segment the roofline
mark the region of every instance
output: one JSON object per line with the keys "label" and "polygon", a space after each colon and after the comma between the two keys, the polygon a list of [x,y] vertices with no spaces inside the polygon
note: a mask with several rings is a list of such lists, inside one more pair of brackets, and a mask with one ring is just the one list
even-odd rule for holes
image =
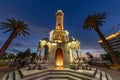
{"label": "roofline", "polygon": [[[120,36],[120,31],[117,32],[106,37],[106,40],[109,40],[117,37]],[[99,39],[98,43],[102,43],[104,41],[100,40]]]}

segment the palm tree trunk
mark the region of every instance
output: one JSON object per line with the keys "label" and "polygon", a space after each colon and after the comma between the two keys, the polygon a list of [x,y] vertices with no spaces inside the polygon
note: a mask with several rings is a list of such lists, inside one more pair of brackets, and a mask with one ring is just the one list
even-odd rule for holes
{"label": "palm tree trunk", "polygon": [[8,39],[0,50],[0,56],[2,56],[5,52],[7,48],[8,48],[12,41],[17,35],[17,31],[13,31],[9,37]]}
{"label": "palm tree trunk", "polygon": [[100,28],[96,28],[95,30],[103,42],[107,49],[108,53],[108,55],[109,53],[112,59],[113,64],[120,64],[120,63],[117,57],[115,56],[112,48],[108,42],[105,38],[104,36],[99,29]]}

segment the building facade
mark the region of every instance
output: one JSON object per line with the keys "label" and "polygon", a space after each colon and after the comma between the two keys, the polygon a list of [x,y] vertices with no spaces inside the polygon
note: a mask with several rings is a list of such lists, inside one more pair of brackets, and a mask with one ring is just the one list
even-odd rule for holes
{"label": "building facade", "polygon": [[45,38],[43,38],[43,39],[39,41],[38,49],[37,50],[38,56],[41,56],[41,52],[43,48],[45,49],[44,54],[44,58],[50,65],[54,65],[56,67],[62,68],[66,66],[67,65],[69,65],[72,61],[73,63],[74,57],[74,51],[76,51],[79,55],[80,51],[80,42],[74,38],[69,38],[69,33],[66,29],[65,31],[63,23],[64,17],[64,12],[63,14],[62,10],[58,10],[56,14],[56,25],[55,30],[51,30],[50,33],[49,39]]}
{"label": "building facade", "polygon": [[[118,32],[117,32],[106,37],[106,39],[109,43],[111,46],[113,50],[113,51],[117,52],[115,51],[120,52],[120,31]],[[103,49],[107,52],[106,46],[103,44],[102,40],[99,40],[98,42]]]}

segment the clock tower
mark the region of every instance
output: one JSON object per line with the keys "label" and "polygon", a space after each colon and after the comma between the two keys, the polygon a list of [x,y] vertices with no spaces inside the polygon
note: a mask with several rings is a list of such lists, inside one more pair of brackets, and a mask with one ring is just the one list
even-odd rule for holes
{"label": "clock tower", "polygon": [[56,14],[56,30],[63,30],[64,29],[63,25],[64,13],[63,14],[62,10],[58,10]]}
{"label": "clock tower", "polygon": [[49,62],[49,64],[54,66],[56,70],[57,69],[63,69],[65,67],[69,66],[70,63],[74,61],[74,53],[75,51],[79,53],[80,53],[80,42],[77,40],[73,38],[70,38],[69,40],[69,33],[68,31],[64,29],[63,23],[64,19],[64,12],[63,14],[62,10],[58,10],[56,13],[56,24],[55,29],[50,31],[50,35],[49,39],[43,38],[45,39],[40,40],[37,51],[38,55],[41,56],[41,53],[43,49],[45,50],[44,53],[44,59]]}

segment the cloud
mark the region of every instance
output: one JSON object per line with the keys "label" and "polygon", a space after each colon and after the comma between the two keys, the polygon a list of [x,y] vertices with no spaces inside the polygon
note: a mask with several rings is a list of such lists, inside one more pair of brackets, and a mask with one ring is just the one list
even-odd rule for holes
{"label": "cloud", "polygon": [[51,29],[50,29],[47,27],[35,26],[36,27],[33,26],[29,29],[31,30],[30,34],[34,36],[49,36],[49,33]]}
{"label": "cloud", "polygon": [[20,43],[13,43],[14,46],[19,47],[24,46]]}
{"label": "cloud", "polygon": [[98,45],[92,44],[94,45],[88,44],[84,44],[86,45],[81,45],[81,49],[100,49],[102,48]]}
{"label": "cloud", "polygon": [[16,53],[21,52],[17,49],[8,49],[7,51],[11,52],[15,52]]}

